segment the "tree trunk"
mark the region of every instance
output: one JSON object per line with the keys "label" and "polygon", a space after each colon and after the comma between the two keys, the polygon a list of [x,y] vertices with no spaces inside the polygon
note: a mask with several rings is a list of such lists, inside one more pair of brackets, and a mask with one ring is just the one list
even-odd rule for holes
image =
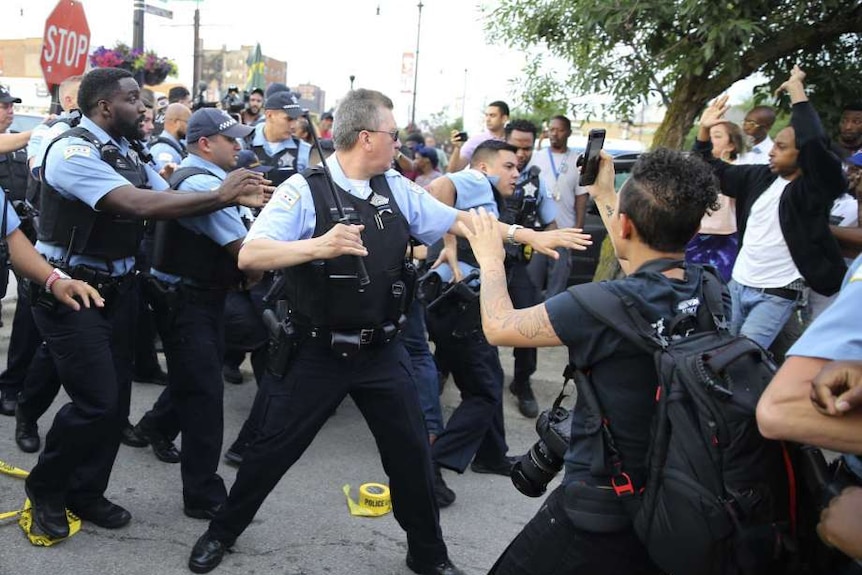
{"label": "tree trunk", "polygon": [[671,103],[667,110],[663,120],[656,132],[653,139],[652,148],[663,147],[674,149],[680,149],[698,114],[707,102],[709,96],[703,95],[701,79],[697,78],[682,78],[676,84],[670,98]]}

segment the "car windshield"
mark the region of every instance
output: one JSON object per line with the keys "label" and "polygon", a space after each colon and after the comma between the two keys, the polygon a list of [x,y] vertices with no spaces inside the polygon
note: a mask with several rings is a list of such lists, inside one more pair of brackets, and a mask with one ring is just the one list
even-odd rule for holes
{"label": "car windshield", "polygon": [[44,117],[42,116],[30,114],[15,114],[13,121],[10,127],[10,131],[23,132],[32,130],[36,126],[44,121]]}

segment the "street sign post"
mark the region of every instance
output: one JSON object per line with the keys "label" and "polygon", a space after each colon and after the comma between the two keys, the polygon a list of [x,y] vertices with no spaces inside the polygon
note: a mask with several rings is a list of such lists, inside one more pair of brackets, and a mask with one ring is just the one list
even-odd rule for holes
{"label": "street sign post", "polygon": [[90,42],[90,31],[82,3],[76,0],[60,0],[46,20],[45,25],[40,62],[45,80],[49,87],[57,86],[65,79],[71,76],[83,74],[87,65]]}

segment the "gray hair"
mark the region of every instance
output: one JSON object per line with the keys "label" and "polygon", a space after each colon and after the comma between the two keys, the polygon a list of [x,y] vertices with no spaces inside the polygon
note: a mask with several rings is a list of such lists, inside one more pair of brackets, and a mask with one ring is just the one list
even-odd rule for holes
{"label": "gray hair", "polygon": [[363,89],[358,89],[348,93],[338,106],[334,113],[333,126],[333,142],[337,150],[349,150],[356,144],[359,132],[363,130],[375,130],[379,128],[381,123],[381,108],[392,110],[394,106],[391,99],[378,91]]}

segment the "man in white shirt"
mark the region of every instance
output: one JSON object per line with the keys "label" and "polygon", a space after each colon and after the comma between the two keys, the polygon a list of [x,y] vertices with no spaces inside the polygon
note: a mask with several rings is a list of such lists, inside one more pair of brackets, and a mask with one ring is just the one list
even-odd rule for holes
{"label": "man in white shirt", "polygon": [[[529,165],[539,167],[547,190],[551,191],[557,206],[556,221],[558,228],[583,228],[588,196],[586,188],[578,186],[579,172],[576,163],[579,154],[574,150],[568,148],[567,141],[571,134],[571,122],[565,115],[558,115],[551,118],[548,129],[550,147],[534,153]],[[537,286],[546,286],[545,297],[549,298],[565,290],[571,266],[570,250],[560,249],[560,259],[554,260],[540,254],[534,255],[529,264],[530,275]]]}
{"label": "man in white shirt", "polygon": [[774,143],[768,133],[774,124],[776,116],[774,110],[767,106],[756,106],[747,113],[742,125],[744,133],[749,137],[752,149],[742,155],[734,162],[738,165],[745,164],[758,164],[765,165],[769,163],[769,153]]}

